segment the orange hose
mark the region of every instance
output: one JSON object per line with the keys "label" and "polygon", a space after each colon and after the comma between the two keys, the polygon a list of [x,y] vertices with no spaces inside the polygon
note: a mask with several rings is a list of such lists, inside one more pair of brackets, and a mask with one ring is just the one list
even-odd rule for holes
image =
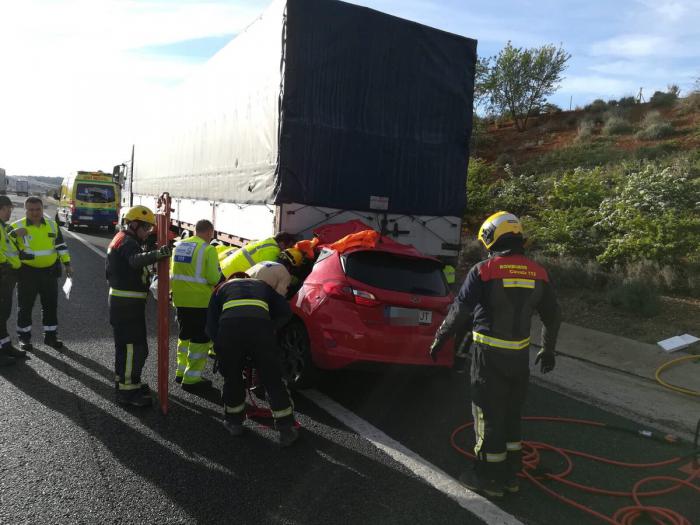
{"label": "orange hose", "polygon": [[[700,470],[696,470],[685,479],[666,476],[652,476],[639,480],[629,492],[609,490],[582,484],[566,479],[573,469],[572,455],[603,463],[628,468],[653,468],[671,465],[682,460],[680,456],[656,462],[646,463],[629,463],[539,442],[523,442],[523,469],[517,476],[527,479],[543,491],[575,508],[613,525],[631,525],[640,517],[644,515],[650,517],[660,525],[692,525],[689,520],[676,511],[660,507],[644,505],[639,498],[664,495],[685,487],[700,491],[700,487],[691,482],[700,474]],[[559,493],[542,483],[541,478],[533,475],[540,462],[540,452],[543,450],[555,452],[563,459],[566,465],[562,471],[556,474],[544,473],[546,479],[553,480],[585,492],[608,496],[631,498],[635,504],[619,508],[611,518]],[[569,418],[535,416],[521,418],[526,421],[548,421],[587,425],[605,428],[607,425],[601,422]],[[456,437],[466,429],[473,426],[473,421],[457,427],[452,433],[450,440],[452,447],[466,457],[474,459],[475,455],[456,444]],[[640,491],[640,486],[653,481],[668,481],[672,483],[669,487],[645,492]]]}

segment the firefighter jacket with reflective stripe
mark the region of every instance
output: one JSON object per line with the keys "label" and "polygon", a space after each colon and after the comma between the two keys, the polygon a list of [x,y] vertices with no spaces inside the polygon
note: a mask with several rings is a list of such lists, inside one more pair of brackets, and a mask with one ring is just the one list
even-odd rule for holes
{"label": "firefighter jacket with reflective stripe", "polygon": [[214,341],[218,333],[220,322],[235,318],[254,318],[271,320],[269,328],[271,331],[284,325],[291,319],[292,315],[290,307],[284,297],[263,281],[255,279],[231,279],[217,286],[212,296],[209,304],[207,316],[207,334]]}
{"label": "firefighter jacket with reflective stripe", "polygon": [[486,345],[500,352],[528,350],[530,342],[531,318],[535,310],[543,321],[542,340],[545,351],[554,351],[560,323],[560,312],[555,293],[545,269],[520,253],[507,253],[493,256],[475,265],[470,271],[436,336],[439,341],[443,341],[455,334],[459,327],[472,328],[474,342]]}
{"label": "firefighter jacket with reflective stripe", "polygon": [[[21,259],[22,264],[36,268],[48,268],[54,266],[58,258],[64,264],[70,264],[70,256],[61,232],[55,221],[42,218],[39,225],[33,225],[24,218],[13,223],[11,233],[18,249],[26,254],[26,258]],[[24,237],[18,237],[15,231],[23,227],[27,232]]]}
{"label": "firefighter jacket with reflective stripe", "polygon": [[277,243],[274,238],[263,239],[265,240],[254,241],[249,243],[225,258],[221,263],[221,268],[223,275],[227,278],[237,272],[244,272],[256,264],[265,261],[276,261],[281,251]]}
{"label": "firefighter jacket with reflective stripe", "polygon": [[156,262],[157,251],[144,252],[136,236],[130,230],[117,232],[108,247],[106,265],[106,276],[110,286],[109,295],[114,299],[119,297],[119,302],[127,302],[135,300],[145,301],[148,290],[148,272],[146,267]]}
{"label": "firefighter jacket with reflective stripe", "polygon": [[195,236],[179,242],[176,246],[171,259],[170,270],[172,301],[176,307],[186,307],[207,308],[214,287],[219,282],[220,271],[216,249],[199,237]]}
{"label": "firefighter jacket with reflective stripe", "polygon": [[8,232],[8,227],[4,222],[0,221],[0,264],[9,264],[11,268],[15,270],[21,267],[18,250],[15,242]]}

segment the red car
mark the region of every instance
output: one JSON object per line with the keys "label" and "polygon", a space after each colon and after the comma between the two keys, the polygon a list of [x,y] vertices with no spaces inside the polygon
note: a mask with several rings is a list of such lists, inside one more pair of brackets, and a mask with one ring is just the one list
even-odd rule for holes
{"label": "red car", "polygon": [[[453,299],[442,270],[442,263],[436,259],[422,254],[412,247],[385,238],[373,249],[359,248],[342,253],[325,247],[303,285],[290,302],[296,318],[280,332],[280,343],[284,352],[288,376],[292,384],[302,386],[309,383],[316,369],[337,369],[359,362],[372,362],[419,365],[434,365],[428,356],[428,348]],[[449,347],[439,354],[437,366],[453,366],[453,348]]]}

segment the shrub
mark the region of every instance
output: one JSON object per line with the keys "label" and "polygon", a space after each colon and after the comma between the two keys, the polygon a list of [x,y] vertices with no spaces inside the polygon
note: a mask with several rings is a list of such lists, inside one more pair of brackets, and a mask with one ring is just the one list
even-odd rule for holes
{"label": "shrub", "polygon": [[615,274],[607,273],[597,262],[568,256],[560,257],[551,257],[538,254],[533,254],[534,259],[542,264],[547,270],[551,280],[556,288],[581,289],[581,288],[592,289],[601,289],[614,283],[617,278]]}
{"label": "shrub", "polygon": [[614,288],[609,292],[608,297],[610,304],[627,312],[644,317],[652,317],[657,315],[660,311],[661,306],[659,293],[656,289],[645,282],[636,280],[627,280],[620,285]]}
{"label": "shrub", "polygon": [[493,166],[481,159],[472,157],[469,162],[467,180],[467,211],[466,215],[476,221],[483,220],[492,209],[492,203],[493,197],[490,187],[493,170]]}
{"label": "shrub", "polygon": [[606,110],[608,106],[604,100],[600,99],[595,99],[591,104],[584,106],[584,110],[594,113],[602,112]]}
{"label": "shrub", "polygon": [[608,107],[614,107],[618,106],[618,101],[615,99],[609,99],[607,103]]}
{"label": "shrub", "polygon": [[646,115],[642,122],[642,128],[636,135],[637,139],[648,140],[657,140],[671,136],[674,132],[674,128],[670,122],[664,120],[657,111],[652,111]]}
{"label": "shrub", "polygon": [[618,104],[619,107],[632,107],[636,105],[638,101],[634,98],[636,97],[628,96],[630,97],[623,97],[619,99]]}
{"label": "shrub", "polygon": [[649,102],[651,107],[669,107],[673,106],[676,102],[678,98],[678,93],[673,91],[666,92],[656,91],[652,96]]}
{"label": "shrub", "polygon": [[693,113],[700,111],[700,91],[692,91],[686,98],[680,99],[679,104],[679,113],[683,115]]}
{"label": "shrub", "polygon": [[630,133],[633,128],[629,121],[623,118],[615,116],[612,116],[607,120],[603,129],[603,133],[607,135],[616,135]]}
{"label": "shrub", "polygon": [[680,147],[678,143],[674,141],[670,141],[649,146],[644,146],[637,149],[634,155],[639,159],[650,161],[666,157],[674,153],[680,149]]}

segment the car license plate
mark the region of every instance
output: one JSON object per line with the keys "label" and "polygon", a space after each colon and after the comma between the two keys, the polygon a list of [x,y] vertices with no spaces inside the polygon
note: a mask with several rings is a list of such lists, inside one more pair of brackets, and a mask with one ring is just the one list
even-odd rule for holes
{"label": "car license plate", "polygon": [[92,220],[95,219],[91,216],[80,216],[79,219],[82,220]]}
{"label": "car license plate", "polygon": [[432,311],[397,307],[387,307],[386,314],[390,324],[394,325],[407,326],[428,325],[432,324]]}

